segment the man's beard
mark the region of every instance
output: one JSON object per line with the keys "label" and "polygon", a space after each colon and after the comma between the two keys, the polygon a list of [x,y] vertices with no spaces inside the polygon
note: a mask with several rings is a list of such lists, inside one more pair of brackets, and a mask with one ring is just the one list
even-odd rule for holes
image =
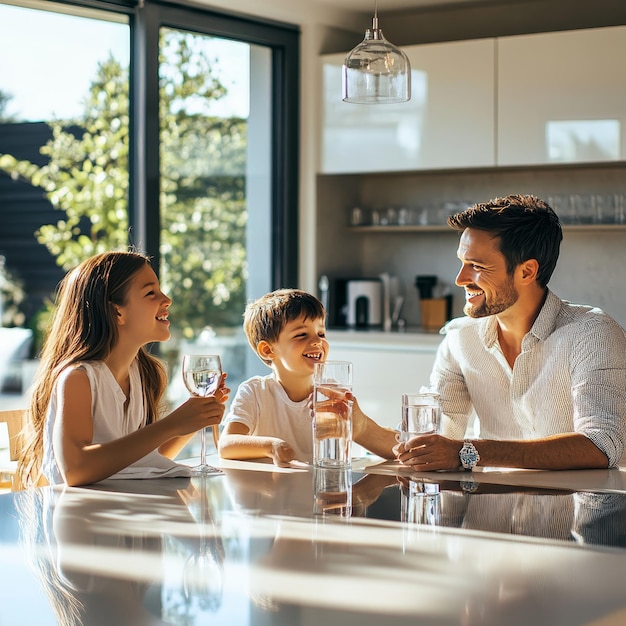
{"label": "man's beard", "polygon": [[464,313],[468,316],[474,318],[480,318],[500,313],[511,307],[518,299],[518,294],[513,284],[513,279],[510,277],[498,292],[493,300],[488,301],[485,293],[482,305],[476,306],[466,302],[464,307]]}

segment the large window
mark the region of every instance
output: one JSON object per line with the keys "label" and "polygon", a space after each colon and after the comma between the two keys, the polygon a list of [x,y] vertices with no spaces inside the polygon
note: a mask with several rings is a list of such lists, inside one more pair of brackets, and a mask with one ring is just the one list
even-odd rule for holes
{"label": "large window", "polygon": [[[101,2],[0,2],[0,221],[0,312],[3,327],[18,326],[32,329],[34,346],[59,279],[65,270],[96,251],[133,244],[151,255],[174,302],[170,311],[174,338],[161,350],[171,367],[173,402],[180,398],[177,367],[182,351],[220,350],[232,385],[263,367],[248,348],[240,328],[245,301],[278,286],[294,286],[297,278],[297,229],[298,31],[294,28],[261,23],[169,3]],[[4,379],[0,407],[24,406],[20,375],[29,369],[16,362],[27,356],[36,357],[37,346],[26,353],[23,342],[16,358],[0,364],[0,379]]]}
{"label": "large window", "polygon": [[30,362],[40,348],[40,338],[56,285],[65,271],[96,251],[122,246],[127,242],[129,173],[128,162],[129,128],[128,102],[130,71],[130,16],[91,10],[68,14],[61,5],[40,2],[23,6],[0,4],[0,223],[0,257],[3,263],[0,272],[1,345],[9,348],[0,352],[0,408],[21,408],[26,404],[23,395],[33,368]]}

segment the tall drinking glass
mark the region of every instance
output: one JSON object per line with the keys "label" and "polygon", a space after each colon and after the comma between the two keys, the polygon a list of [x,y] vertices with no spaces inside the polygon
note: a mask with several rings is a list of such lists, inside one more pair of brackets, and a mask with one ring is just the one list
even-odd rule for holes
{"label": "tall drinking glass", "polygon": [[345,394],[352,390],[352,363],[344,361],[327,361],[323,363],[316,363],[314,370],[314,384],[313,407],[314,411],[313,428],[313,459],[315,467],[345,468],[351,466],[352,418],[352,401],[345,400]]}
{"label": "tall drinking glass", "polygon": [[440,397],[438,393],[433,391],[423,391],[419,393],[402,394],[402,411],[401,434],[401,441],[405,442],[417,435],[431,434],[439,432],[441,414]]}
{"label": "tall drinking glass", "polygon": [[[182,373],[185,386],[192,395],[206,397],[214,395],[219,387],[222,375],[221,361],[219,355],[183,355]],[[206,429],[202,428],[201,433],[200,465],[193,467],[193,475],[222,474],[221,470],[206,463]],[[212,426],[213,436],[217,444],[216,427]]]}

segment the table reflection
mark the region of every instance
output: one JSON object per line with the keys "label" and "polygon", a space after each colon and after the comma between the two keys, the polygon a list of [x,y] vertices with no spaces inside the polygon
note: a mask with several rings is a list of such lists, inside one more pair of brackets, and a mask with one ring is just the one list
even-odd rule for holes
{"label": "table reflection", "polygon": [[86,489],[43,489],[16,493],[16,507],[21,515],[21,543],[29,550],[29,564],[39,579],[59,624],[120,625],[192,624],[203,614],[209,615],[218,612],[222,604],[225,551],[215,513],[222,511],[223,490],[211,487],[201,478],[192,482],[188,479],[173,479],[150,481],[113,481]]}
{"label": "table reflection", "polygon": [[[173,479],[162,486],[170,487],[157,496],[137,493],[132,494],[133,506],[128,508],[129,494],[83,489],[43,489],[23,491],[16,495],[16,509],[20,512],[21,530],[21,543],[28,552],[28,559],[41,584],[59,624],[70,626],[110,624],[156,625],[171,623],[162,619],[158,607],[163,577],[163,552],[164,538],[160,525],[174,510],[178,518],[185,509],[178,491],[189,487],[189,480]],[[120,482],[120,487],[128,487],[136,481]],[[193,519],[187,514],[187,523]]]}
{"label": "table reflection", "polygon": [[433,526],[441,524],[441,502],[442,498],[438,484],[409,480],[406,484],[402,484],[400,488],[401,494],[401,512],[400,519],[404,522],[429,525]]}
{"label": "table reflection", "polygon": [[[349,470],[341,474],[307,468],[288,472],[268,465],[250,463],[227,469],[221,477],[135,481],[112,481],[89,488],[46,488],[13,495],[21,522],[21,541],[59,624],[120,625],[269,624],[291,626],[328,622],[329,611],[365,625],[383,622],[387,625],[428,622],[437,613],[440,624],[474,623],[468,616],[493,615],[476,623],[500,625],[511,608],[537,618],[543,602],[567,597],[570,615],[582,606],[589,606],[589,615],[601,615],[603,602],[620,582],[601,569],[626,545],[626,494],[536,489],[443,480],[417,480]],[[589,576],[603,582],[592,590],[571,597],[569,587]],[[577,567],[592,552],[596,570]],[[567,570],[570,582],[565,587],[555,573]],[[570,550],[569,546],[583,546],[594,550]]]}
{"label": "table reflection", "polygon": [[350,468],[329,468],[315,467],[313,472],[314,493],[313,497],[314,505],[314,515],[332,515],[342,518],[348,518],[352,516],[352,473]]}
{"label": "table reflection", "polygon": [[397,489],[390,490],[365,512],[366,517],[392,519],[411,523],[563,541],[589,546],[626,547],[626,493],[602,493],[517,487],[464,481],[451,481],[443,479],[415,480],[398,478]]}

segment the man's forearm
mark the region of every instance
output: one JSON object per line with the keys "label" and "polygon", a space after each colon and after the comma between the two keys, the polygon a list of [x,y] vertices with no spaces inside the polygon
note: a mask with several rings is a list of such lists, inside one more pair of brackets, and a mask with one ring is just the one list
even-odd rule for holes
{"label": "man's forearm", "polygon": [[556,470],[608,468],[608,457],[589,439],[585,436],[577,433],[568,433],[535,440],[516,441],[472,440],[480,455],[479,466],[485,466]]}

